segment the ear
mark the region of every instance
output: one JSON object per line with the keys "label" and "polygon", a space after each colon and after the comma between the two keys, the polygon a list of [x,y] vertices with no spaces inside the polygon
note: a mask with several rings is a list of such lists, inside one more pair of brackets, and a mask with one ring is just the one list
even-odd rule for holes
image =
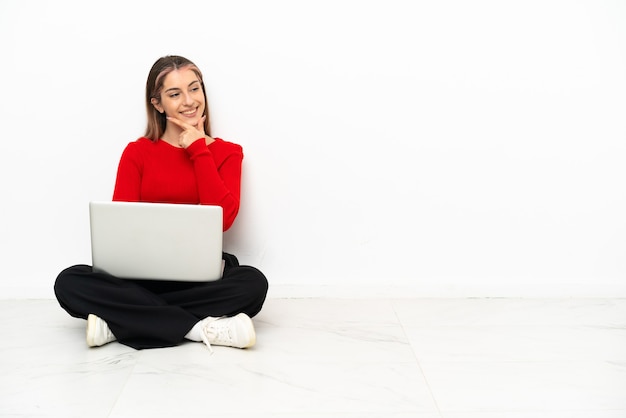
{"label": "ear", "polygon": [[159,113],[163,113],[164,111],[163,107],[160,104],[159,100],[155,98],[153,98],[152,97],[151,102],[154,107]]}

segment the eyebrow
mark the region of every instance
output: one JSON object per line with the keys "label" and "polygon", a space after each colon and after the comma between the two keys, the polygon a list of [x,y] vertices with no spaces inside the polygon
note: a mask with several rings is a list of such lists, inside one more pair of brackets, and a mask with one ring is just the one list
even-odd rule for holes
{"label": "eyebrow", "polygon": [[[177,87],[173,87],[166,90],[165,89],[165,93],[172,91],[177,91],[181,90],[181,89]],[[200,81],[199,80],[195,80],[190,83],[189,83],[188,87],[192,86],[195,83],[200,83]]]}

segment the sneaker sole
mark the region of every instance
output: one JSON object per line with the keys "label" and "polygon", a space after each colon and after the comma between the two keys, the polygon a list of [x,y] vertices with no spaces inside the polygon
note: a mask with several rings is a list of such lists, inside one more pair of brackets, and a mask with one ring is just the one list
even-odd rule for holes
{"label": "sneaker sole", "polygon": [[99,345],[95,341],[95,337],[97,334],[96,329],[97,331],[97,325],[98,319],[94,314],[89,314],[87,319],[86,340],[88,347],[94,347]]}
{"label": "sneaker sole", "polygon": [[256,335],[254,327],[251,318],[247,315],[243,313],[241,313],[236,316],[242,318],[246,324],[246,326],[250,335],[250,340],[248,344],[239,348],[245,349],[254,346],[256,342]]}

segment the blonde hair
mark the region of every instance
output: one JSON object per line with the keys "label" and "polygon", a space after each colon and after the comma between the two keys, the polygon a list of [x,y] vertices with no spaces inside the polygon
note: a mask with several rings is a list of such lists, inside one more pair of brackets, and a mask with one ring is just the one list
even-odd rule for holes
{"label": "blonde hair", "polygon": [[198,67],[191,61],[181,56],[169,55],[160,58],[154,63],[149,73],[146,85],[146,98],[147,126],[144,136],[154,141],[158,139],[163,135],[166,125],[166,116],[158,111],[152,103],[152,99],[161,100],[161,94],[165,77],[172,71],[182,69],[189,68],[196,74],[200,81],[205,101],[205,107],[204,116],[206,117],[204,123],[204,130],[207,135],[211,136],[210,129],[210,122],[207,98],[204,84],[202,74]]}

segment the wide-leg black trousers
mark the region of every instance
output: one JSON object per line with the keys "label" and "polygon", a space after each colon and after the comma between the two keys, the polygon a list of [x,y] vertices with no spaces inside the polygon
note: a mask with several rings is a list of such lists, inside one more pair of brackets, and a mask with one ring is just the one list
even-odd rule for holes
{"label": "wide-leg black trousers", "polygon": [[54,288],[58,302],[71,316],[86,319],[89,314],[94,314],[105,320],[118,342],[137,349],[174,346],[182,342],[184,337],[198,321],[207,317],[233,316],[242,312],[253,318],[261,309],[268,290],[268,281],[261,271],[251,266],[240,266],[235,256],[224,253],[225,265],[223,278],[212,282],[200,283],[122,279],[106,274],[93,272],[92,267],[87,265],[76,265],[63,270],[57,277]]}

